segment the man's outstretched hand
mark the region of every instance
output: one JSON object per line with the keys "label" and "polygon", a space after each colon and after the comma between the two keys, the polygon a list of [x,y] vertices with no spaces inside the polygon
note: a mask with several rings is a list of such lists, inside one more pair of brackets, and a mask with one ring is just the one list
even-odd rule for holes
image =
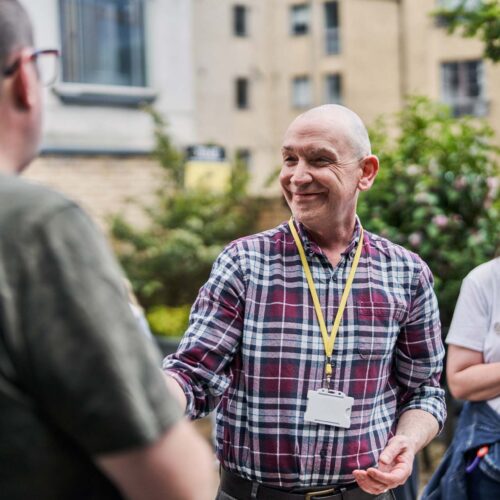
{"label": "man's outstretched hand", "polygon": [[415,454],[415,445],[407,436],[401,435],[397,435],[390,439],[386,447],[382,452],[379,458],[378,467],[372,467],[365,470],[354,470],[353,475],[361,489],[369,493],[377,495],[394,488],[405,483],[412,471]]}

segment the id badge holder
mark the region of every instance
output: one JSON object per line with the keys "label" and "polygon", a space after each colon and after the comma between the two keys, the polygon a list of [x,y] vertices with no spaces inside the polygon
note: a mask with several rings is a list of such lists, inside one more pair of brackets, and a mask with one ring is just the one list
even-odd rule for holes
{"label": "id badge holder", "polygon": [[322,388],[317,390],[308,390],[308,396],[307,407],[305,415],[305,421],[317,423],[318,424],[329,425],[348,429],[351,425],[351,412],[354,401],[354,398],[350,397],[339,391],[334,391]]}

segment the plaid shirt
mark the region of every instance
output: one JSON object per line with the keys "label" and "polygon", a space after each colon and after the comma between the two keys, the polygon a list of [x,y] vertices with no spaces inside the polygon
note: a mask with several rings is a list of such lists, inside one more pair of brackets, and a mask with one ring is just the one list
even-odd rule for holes
{"label": "plaid shirt", "polygon": [[[353,481],[352,470],[375,465],[381,451],[395,431],[398,416],[408,409],[422,409],[433,415],[442,426],[445,415],[444,391],[438,386],[444,352],[441,338],[438,308],[429,269],[418,256],[380,237],[365,231],[362,254],[334,347],[334,370],[330,388],[354,397],[350,429],[344,429],[304,421],[308,390],[321,388],[324,376],[325,354],[321,333],[297,249],[287,223],[274,229],[238,240],[228,245],[215,262],[210,278],[200,291],[191,313],[190,324],[177,352],[164,360],[164,369],[180,383],[187,397],[187,413],[193,418],[202,417],[217,407],[217,455],[223,467],[244,477],[279,487],[313,486]],[[330,332],[361,233],[357,222],[352,240],[335,269],[299,223],[298,228],[315,283],[327,326]]]}

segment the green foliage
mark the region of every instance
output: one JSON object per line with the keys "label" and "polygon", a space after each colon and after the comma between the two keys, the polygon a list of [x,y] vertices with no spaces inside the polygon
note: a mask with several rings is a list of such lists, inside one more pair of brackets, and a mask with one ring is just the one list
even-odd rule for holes
{"label": "green foliage", "polygon": [[181,337],[187,328],[189,320],[190,306],[169,307],[167,306],[153,306],[148,312],[146,316],[151,329],[155,335],[171,337]]}
{"label": "green foliage", "polygon": [[453,8],[444,8],[432,13],[448,25],[448,32],[452,33],[461,28],[464,37],[478,37],[485,43],[484,56],[495,62],[500,61],[500,4],[499,0],[485,0],[474,8],[467,7],[467,0],[462,0],[462,2]]}
{"label": "green foliage", "polygon": [[146,230],[138,230],[117,215],[111,222],[111,228],[121,262],[142,305],[148,309],[156,305],[178,306],[192,303],[203,283],[207,280],[214,260],[227,243],[241,236],[254,232],[260,201],[245,195],[248,176],[243,164],[233,165],[230,185],[225,193],[215,193],[199,189],[183,189],[184,164],[181,154],[174,148],[166,131],[165,122],[158,113],[151,111],[155,126],[156,147],[153,154],[165,171],[165,178],[158,191],[155,206],[148,210],[150,223]]}
{"label": "green foliage", "polygon": [[416,252],[428,263],[435,276],[435,288],[439,301],[443,324],[449,324],[462,280],[472,268],[493,257],[499,244],[500,208],[498,197],[499,172],[497,160],[498,150],[492,143],[493,132],[485,122],[469,117],[454,119],[447,108],[423,98],[413,97],[397,118],[399,135],[390,141],[385,123],[379,122],[370,132],[373,150],[379,157],[381,167],[374,186],[360,197],[358,212],[366,228]]}

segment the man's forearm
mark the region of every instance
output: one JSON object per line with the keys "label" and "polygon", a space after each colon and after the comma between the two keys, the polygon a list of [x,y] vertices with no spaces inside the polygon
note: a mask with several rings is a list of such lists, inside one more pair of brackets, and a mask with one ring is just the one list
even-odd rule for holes
{"label": "man's forearm", "polygon": [[164,376],[167,387],[172,394],[178,402],[185,413],[187,405],[187,400],[183,390],[179,383],[172,377],[166,373],[164,373]]}
{"label": "man's forearm", "polygon": [[435,417],[426,411],[417,409],[413,409],[404,412],[401,416],[398,423],[396,431],[396,435],[403,435],[407,437],[413,445],[414,449],[414,453],[416,453],[428,444],[437,434],[439,430],[439,424]]}

